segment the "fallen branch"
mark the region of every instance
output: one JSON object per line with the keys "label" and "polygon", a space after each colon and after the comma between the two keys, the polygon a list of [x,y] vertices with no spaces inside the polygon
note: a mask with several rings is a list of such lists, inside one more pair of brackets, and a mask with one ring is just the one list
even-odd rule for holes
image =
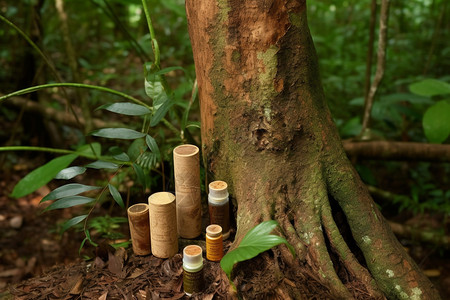
{"label": "fallen branch", "polygon": [[415,227],[410,225],[406,225],[388,221],[389,225],[396,236],[407,238],[412,240],[416,240],[422,242],[433,243],[431,244],[442,246],[447,248],[450,244],[450,237],[445,235],[440,231],[436,230],[426,229]]}
{"label": "fallen branch", "polygon": [[[16,97],[11,97],[11,101],[5,102],[5,105],[17,107],[23,107],[26,112],[32,112],[40,114],[44,116],[49,119],[65,125],[76,127],[78,128],[79,126],[76,119],[72,113],[60,111],[51,107],[45,107],[36,102],[30,100],[22,97],[14,96]],[[120,123],[106,122],[100,119],[93,119],[92,122],[95,128],[116,127],[120,127]],[[85,122],[84,118],[78,117],[81,125],[84,126]]]}
{"label": "fallen branch", "polygon": [[415,161],[446,162],[450,162],[450,145],[432,144],[423,143],[405,142],[373,141],[368,142],[344,142],[343,144],[346,152],[349,157],[355,157],[367,159],[401,160],[406,161],[410,160]]}

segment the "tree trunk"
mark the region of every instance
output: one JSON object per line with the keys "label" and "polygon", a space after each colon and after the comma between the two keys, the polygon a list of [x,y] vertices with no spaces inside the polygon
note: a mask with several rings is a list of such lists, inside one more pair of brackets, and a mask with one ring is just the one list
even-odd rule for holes
{"label": "tree trunk", "polygon": [[[264,220],[275,219],[280,223],[282,232],[297,251],[297,260],[291,264],[288,256],[283,254],[283,261],[318,281],[336,298],[360,298],[364,294],[373,299],[388,297],[392,299],[439,299],[437,292],[398,242],[372,200],[366,188],[348,160],[326,104],[319,75],[316,54],[307,24],[305,1],[275,0],[258,1],[222,0],[186,0],[189,31],[193,49],[201,106],[203,156],[210,179],[220,179],[229,182],[230,190],[238,205],[236,243],[254,226]],[[278,293],[291,292],[290,297],[300,298],[292,289]]]}

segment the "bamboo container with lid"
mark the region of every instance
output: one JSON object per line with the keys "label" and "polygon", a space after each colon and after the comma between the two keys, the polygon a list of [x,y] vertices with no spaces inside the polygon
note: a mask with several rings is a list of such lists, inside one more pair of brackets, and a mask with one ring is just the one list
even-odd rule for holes
{"label": "bamboo container with lid", "polygon": [[150,233],[151,241],[151,251],[156,257],[163,258],[168,258],[174,256],[178,251],[178,240],[177,231],[176,210],[175,197],[172,193],[166,192],[153,193],[148,199],[149,205]]}
{"label": "bamboo container with lid", "polygon": [[194,145],[185,144],[187,145],[180,145],[173,150],[174,164],[175,186],[177,217],[177,223],[178,233],[180,237],[189,239],[197,237],[202,233],[201,228],[201,202],[200,179],[200,170],[199,149]]}
{"label": "bamboo container with lid", "polygon": [[140,203],[130,206],[127,211],[130,230],[130,236],[131,236],[133,252],[137,255],[147,255],[151,254],[150,241],[149,206],[145,203]]}

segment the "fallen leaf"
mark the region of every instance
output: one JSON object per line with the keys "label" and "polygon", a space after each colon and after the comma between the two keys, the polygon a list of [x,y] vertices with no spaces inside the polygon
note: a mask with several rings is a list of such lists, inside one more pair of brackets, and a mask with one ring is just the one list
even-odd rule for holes
{"label": "fallen leaf", "polygon": [[129,278],[133,279],[138,277],[145,273],[146,271],[142,269],[137,268],[126,278]]}
{"label": "fallen leaf", "polygon": [[98,300],[106,300],[107,298],[108,291],[107,291],[99,297]]}

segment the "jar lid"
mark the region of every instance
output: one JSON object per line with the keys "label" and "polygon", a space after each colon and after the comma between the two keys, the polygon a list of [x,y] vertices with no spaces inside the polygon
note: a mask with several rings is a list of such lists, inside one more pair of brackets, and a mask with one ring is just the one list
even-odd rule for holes
{"label": "jar lid", "polygon": [[203,264],[202,249],[200,246],[196,245],[187,245],[183,250],[183,266],[185,266],[189,268],[190,269],[195,269],[202,266]]}
{"label": "jar lid", "polygon": [[208,199],[215,202],[220,202],[225,201],[228,199],[229,195],[227,188],[228,186],[226,182],[222,181],[214,181],[209,184],[209,190]]}
{"label": "jar lid", "polygon": [[216,224],[213,224],[206,227],[206,231],[207,235],[208,235],[212,237],[216,237],[221,235],[222,233],[222,228],[221,226]]}

